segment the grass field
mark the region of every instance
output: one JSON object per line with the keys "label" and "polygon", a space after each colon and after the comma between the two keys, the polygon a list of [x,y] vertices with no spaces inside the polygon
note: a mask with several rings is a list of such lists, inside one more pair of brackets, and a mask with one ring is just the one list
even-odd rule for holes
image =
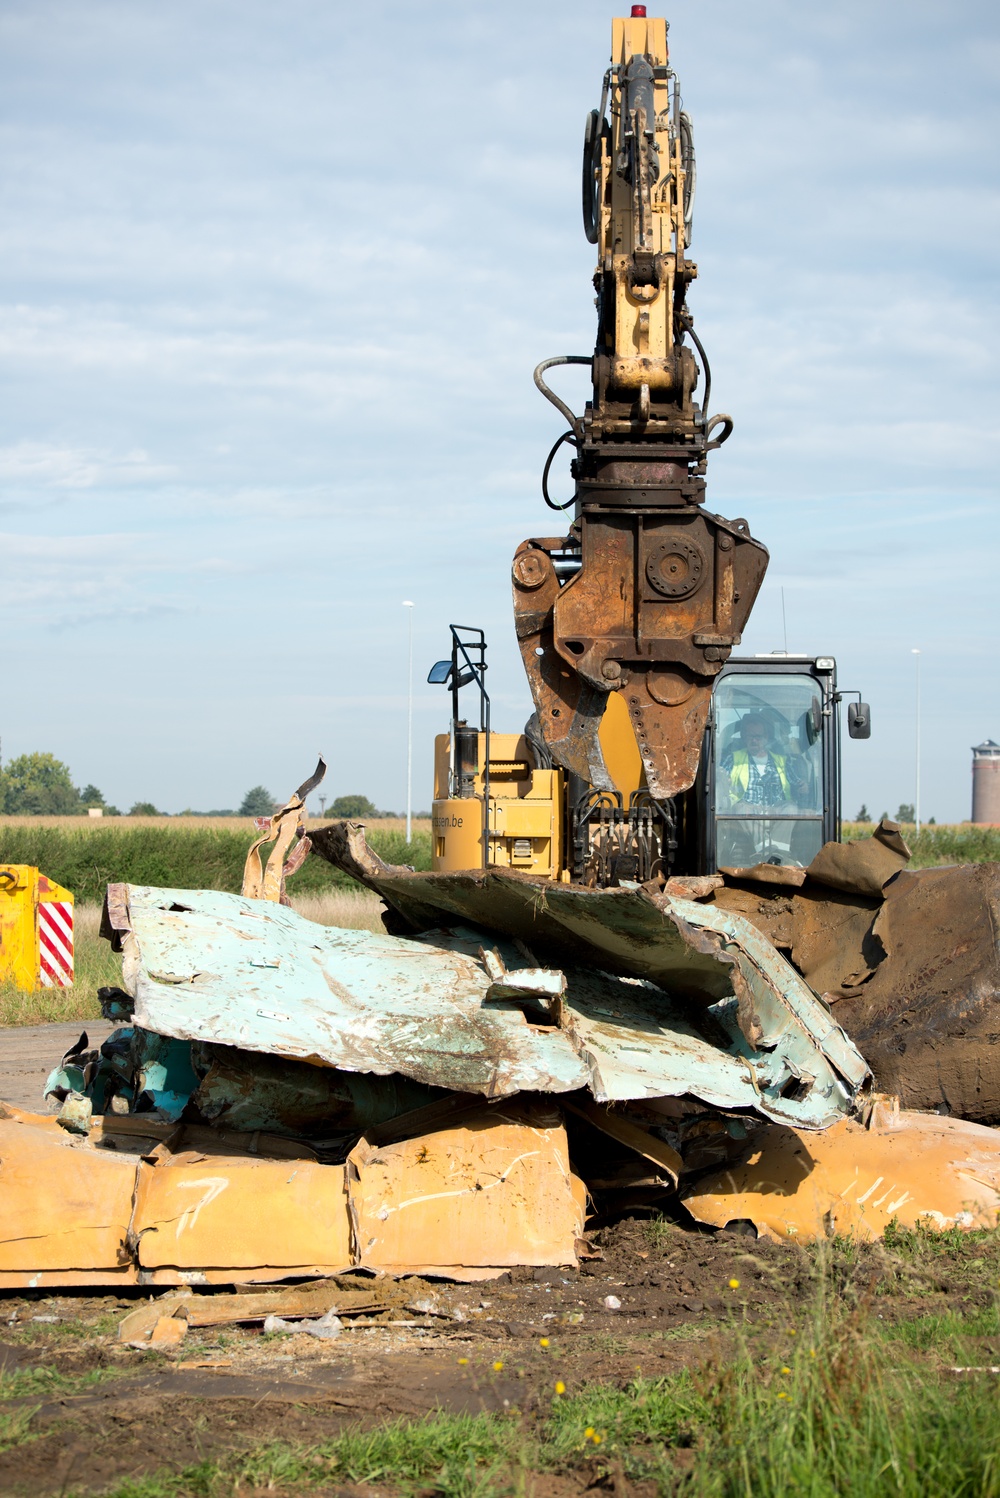
{"label": "grass field", "polygon": [[[90,831],[160,827],[170,829],[211,829],[238,830],[250,840],[254,837],[252,819],[247,817],[169,816],[127,816],[99,818],[78,815],[68,816],[23,816],[0,814],[0,838],[7,827],[54,827],[71,830]],[[369,818],[363,824],[370,833],[405,833],[405,818],[401,817]],[[430,833],[430,817],[413,817],[412,830],[421,833]],[[308,828],[316,828],[330,824],[331,818],[310,816],[305,819]]]}
{"label": "grass field", "polygon": [[[96,819],[0,818],[0,863],[32,865],[71,891],[80,903],[102,903],[107,883],[124,882],[168,888],[218,889],[239,892],[246,855],[255,837],[248,819],[227,819],[205,826],[206,819],[136,818]],[[404,822],[395,819],[367,826],[369,844],[385,861],[426,869],[430,868],[431,848],[429,824],[414,827],[412,841],[407,845]],[[311,855],[289,885],[290,893],[318,894],[338,888],[357,888],[356,883],[317,855]]]}
{"label": "grass field", "polygon": [[[913,825],[902,825],[902,834],[912,854],[911,867],[918,868],[960,863],[976,863],[1000,861],[1000,827],[983,826],[965,823],[953,825],[923,826],[917,835]],[[852,841],[872,835],[873,824],[844,823],[842,833],[844,841]]]}

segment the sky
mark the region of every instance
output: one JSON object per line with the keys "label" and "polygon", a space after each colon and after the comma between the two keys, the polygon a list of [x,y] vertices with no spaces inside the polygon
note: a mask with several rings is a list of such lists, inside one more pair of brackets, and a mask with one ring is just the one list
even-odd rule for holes
{"label": "sky", "polygon": [[[505,0],[505,4],[228,0],[2,0],[0,7],[0,627],[4,631],[1,754],[50,750],[122,808],[145,799],[168,811],[232,807],[258,782],[284,799],[325,753],[328,798],[355,791],[398,811],[406,800],[407,634],[413,600],[414,809],[430,805],[432,736],[447,729],[448,693],[423,681],[455,621],[487,630],[494,726],[517,731],[531,708],[510,619],[509,560],[523,538],[553,533],[538,477],[561,420],[531,384],[541,358],[593,349],[593,250],[583,235],[579,196],[583,119],[598,102],[615,8],[589,0]],[[841,686],[860,689],[872,706],[872,739],[844,744],[845,813],[890,811],[914,799],[919,664],[922,816],[948,822],[969,817],[971,746],[1000,733],[997,476],[1000,12],[980,0],[840,0],[836,7],[783,0],[686,0],[669,13],[671,48],[699,152],[690,304],[713,367],[713,407],[733,414],[735,434],[709,461],[709,508],[746,519],[772,559],[742,650],[783,649],[792,650],[836,656]],[[579,410],[586,376],[571,369],[557,383]]]}

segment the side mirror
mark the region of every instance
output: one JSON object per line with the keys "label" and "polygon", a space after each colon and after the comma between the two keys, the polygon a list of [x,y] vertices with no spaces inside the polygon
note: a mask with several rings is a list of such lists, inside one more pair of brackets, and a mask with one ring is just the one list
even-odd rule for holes
{"label": "side mirror", "polygon": [[440,660],[433,665],[427,677],[427,684],[446,684],[450,678],[452,667],[452,660]]}
{"label": "side mirror", "polygon": [[871,734],[870,708],[868,704],[860,701],[856,703],[849,703],[847,711],[848,734],[853,739],[869,739]]}

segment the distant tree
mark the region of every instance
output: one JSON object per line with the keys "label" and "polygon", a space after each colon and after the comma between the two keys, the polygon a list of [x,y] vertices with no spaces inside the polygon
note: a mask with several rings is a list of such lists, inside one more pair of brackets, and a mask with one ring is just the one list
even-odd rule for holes
{"label": "distant tree", "polygon": [[896,820],[901,823],[911,823],[915,822],[915,809],[913,804],[909,803],[901,803],[897,811]]}
{"label": "distant tree", "polygon": [[131,816],[159,816],[163,814],[157,809],[153,803],[146,801],[136,802],[131,808],[128,814]]}
{"label": "distant tree", "polygon": [[855,818],[856,822],[861,823],[870,823],[871,819],[866,804],[863,803]]}
{"label": "distant tree", "polygon": [[274,799],[264,786],[258,785],[249,790],[244,797],[239,809],[239,816],[263,817],[271,815],[275,807]]}
{"label": "distant tree", "polygon": [[104,808],[106,804],[104,796],[97,787],[92,784],[88,784],[80,793],[80,799],[84,808]]}
{"label": "distant tree", "polygon": [[0,804],[4,812],[15,814],[54,815],[80,814],[83,809],[79,793],[72,783],[69,768],[50,753],[35,752],[23,755],[11,761],[0,773]]}
{"label": "distant tree", "polygon": [[932,816],[933,817],[928,818],[926,825],[931,826],[936,826],[936,818]]}
{"label": "distant tree", "polygon": [[370,818],[379,816],[378,810],[368,798],[359,794],[349,794],[338,797],[331,803],[330,814],[335,817],[353,820],[366,817]]}
{"label": "distant tree", "polygon": [[889,815],[887,811],[883,811],[880,815],[879,822],[885,822],[889,820]]}

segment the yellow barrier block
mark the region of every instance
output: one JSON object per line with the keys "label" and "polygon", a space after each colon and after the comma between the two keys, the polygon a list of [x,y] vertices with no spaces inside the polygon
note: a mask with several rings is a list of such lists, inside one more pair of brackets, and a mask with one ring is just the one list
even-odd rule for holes
{"label": "yellow barrier block", "polygon": [[0,866],[0,981],[13,982],[18,989],[29,992],[39,987],[71,986],[74,980],[73,895],[32,866],[5,864]]}

